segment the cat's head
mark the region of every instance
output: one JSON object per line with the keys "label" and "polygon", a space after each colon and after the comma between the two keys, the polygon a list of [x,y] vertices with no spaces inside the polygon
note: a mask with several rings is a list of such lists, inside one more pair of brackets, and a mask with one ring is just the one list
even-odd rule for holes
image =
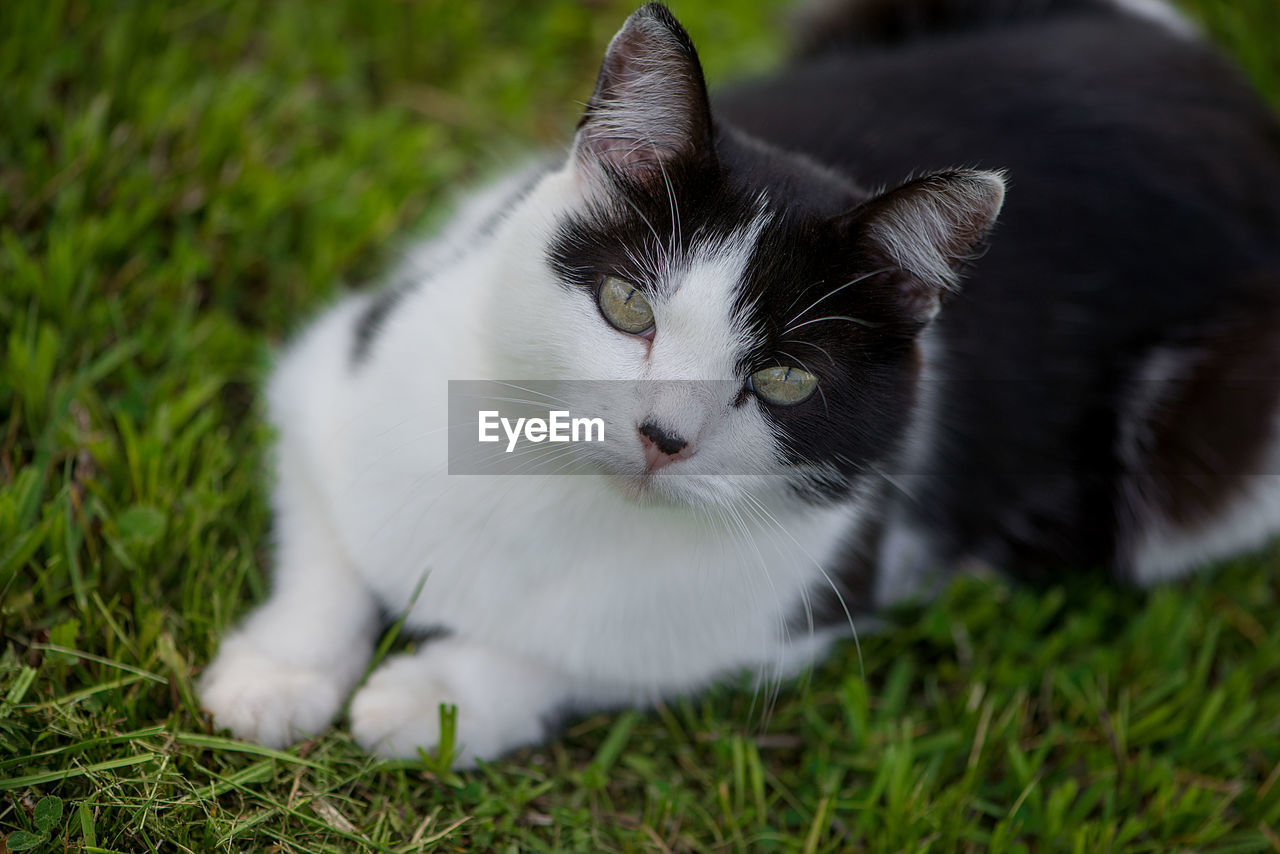
{"label": "cat's head", "polygon": [[922,365],[918,338],[957,283],[960,267],[986,237],[1003,202],[1004,182],[998,174],[961,170],[922,176],[877,195],[804,158],[776,150],[714,120],[697,56],[685,31],[664,6],[650,3],[632,15],[609,46],[565,167],[543,179],[514,212],[505,233],[523,249],[509,253],[495,329],[506,367],[521,379],[619,381],[592,384],[594,398],[573,403],[618,425],[604,443],[585,450],[628,491],[694,503],[728,503],[777,488],[814,500],[845,495],[879,466],[891,465],[911,422]]}

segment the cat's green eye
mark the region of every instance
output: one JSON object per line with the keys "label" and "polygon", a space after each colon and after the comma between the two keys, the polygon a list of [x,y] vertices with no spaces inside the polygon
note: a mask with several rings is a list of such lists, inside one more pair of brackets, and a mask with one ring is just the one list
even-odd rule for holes
{"label": "cat's green eye", "polygon": [[636,335],[643,335],[654,327],[654,315],[651,307],[634,285],[617,278],[610,276],[605,278],[599,290],[598,299],[601,311],[610,324],[621,331]]}
{"label": "cat's green eye", "polygon": [[791,406],[800,404],[812,396],[818,387],[818,378],[812,374],[799,368],[783,366],[774,366],[754,372],[749,379],[749,387],[757,396],[769,404],[777,406]]}

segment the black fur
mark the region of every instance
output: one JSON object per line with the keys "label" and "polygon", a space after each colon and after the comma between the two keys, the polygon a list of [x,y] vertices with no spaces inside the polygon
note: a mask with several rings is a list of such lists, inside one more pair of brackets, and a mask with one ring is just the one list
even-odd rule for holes
{"label": "black fur", "polygon": [[351,351],[351,367],[357,369],[366,362],[377,338],[387,319],[408,293],[408,285],[400,285],[386,288],[372,296],[356,320]]}

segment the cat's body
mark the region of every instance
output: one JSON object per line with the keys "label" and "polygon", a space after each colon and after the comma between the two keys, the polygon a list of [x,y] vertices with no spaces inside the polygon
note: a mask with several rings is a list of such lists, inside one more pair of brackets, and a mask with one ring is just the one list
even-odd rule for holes
{"label": "cat's body", "polygon": [[[911,1],[864,3],[861,26],[885,25],[878,35],[903,40],[888,48],[815,46],[816,57],[770,79],[717,99],[717,116],[785,149],[804,152],[870,186],[891,186],[908,174],[960,165],[1008,170],[1011,191],[994,238],[932,328],[938,368],[931,440],[921,460],[903,464],[922,500],[903,504],[913,532],[936,562],[975,558],[1023,576],[1104,565],[1138,581],[1155,580],[1260,543],[1280,511],[1280,477],[1212,483],[1211,473],[1280,475],[1276,447],[1245,436],[1244,422],[1276,410],[1280,362],[1280,130],[1230,64],[1152,4],[1125,4],[1152,15],[1115,14],[1113,4],[1091,0],[1014,4]],[[1262,493],[1256,528],[1196,546],[1149,541],[1147,527],[1166,514],[1133,491],[1149,475],[1154,492],[1182,494],[1186,528],[1204,523],[1219,533],[1241,486]],[[900,23],[914,7],[921,28],[946,9],[1031,10],[1028,16],[921,37],[876,19],[877,6]],[[1155,431],[1204,416],[1236,422],[1241,434],[1186,436],[1176,451],[1134,447],[1142,420],[1156,418]],[[1193,401],[1179,414],[1176,381],[1215,372],[1236,380],[1219,402]],[[1204,364],[1225,350],[1234,364]]]}
{"label": "cat's body", "polygon": [[[326,727],[367,664],[380,620],[406,612],[409,629],[441,635],[377,670],[351,703],[352,730],[365,745],[399,756],[436,744],[439,702],[457,702],[463,762],[541,738],[546,718],[567,709],[651,702],[745,668],[774,679],[810,662],[850,621],[974,559],[1027,575],[1103,566],[1145,582],[1260,543],[1280,529],[1280,464],[1275,436],[1280,345],[1280,141],[1274,121],[1218,57],[1161,5],[1150,18],[1099,0],[1062,0],[1021,21],[983,19],[989,2],[851,3],[823,24],[807,58],[776,77],[728,92],[708,107],[692,47],[665,10],[646,6],[613,42],[568,165],[514,179],[474,201],[448,233],[413,256],[388,292],[352,296],[313,326],[282,358],[267,395],[280,438],[275,499],[278,551],[272,598],[227,640],[205,680],[204,701],[237,734],[275,744]],[[448,475],[448,380],[509,380],[517,397],[526,381],[643,380],[652,393],[576,402],[608,408],[628,429],[587,458],[600,475]],[[605,300],[609,281],[632,283],[653,323],[628,332]],[[775,364],[817,381],[802,401],[767,405],[762,385]],[[981,247],[1004,199],[1001,175],[1007,169],[1012,193],[988,253],[969,265],[962,292],[953,293],[961,269]],[[867,190],[944,169],[879,196]]]}

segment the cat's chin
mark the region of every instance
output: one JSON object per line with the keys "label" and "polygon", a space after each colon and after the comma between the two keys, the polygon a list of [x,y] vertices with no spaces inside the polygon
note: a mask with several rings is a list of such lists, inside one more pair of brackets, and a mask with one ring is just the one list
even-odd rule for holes
{"label": "cat's chin", "polygon": [[642,472],[614,472],[609,474],[608,480],[623,497],[635,503],[648,506],[662,506],[684,509],[702,509],[712,506],[733,503],[734,496],[726,492],[720,479],[712,475],[700,474],[681,474]]}
{"label": "cat's chin", "polygon": [[631,473],[615,472],[609,475],[608,480],[627,500],[646,505],[659,504],[686,507],[695,503],[691,495],[687,495],[680,489],[678,484],[673,484],[674,475],[660,475],[650,472]]}

